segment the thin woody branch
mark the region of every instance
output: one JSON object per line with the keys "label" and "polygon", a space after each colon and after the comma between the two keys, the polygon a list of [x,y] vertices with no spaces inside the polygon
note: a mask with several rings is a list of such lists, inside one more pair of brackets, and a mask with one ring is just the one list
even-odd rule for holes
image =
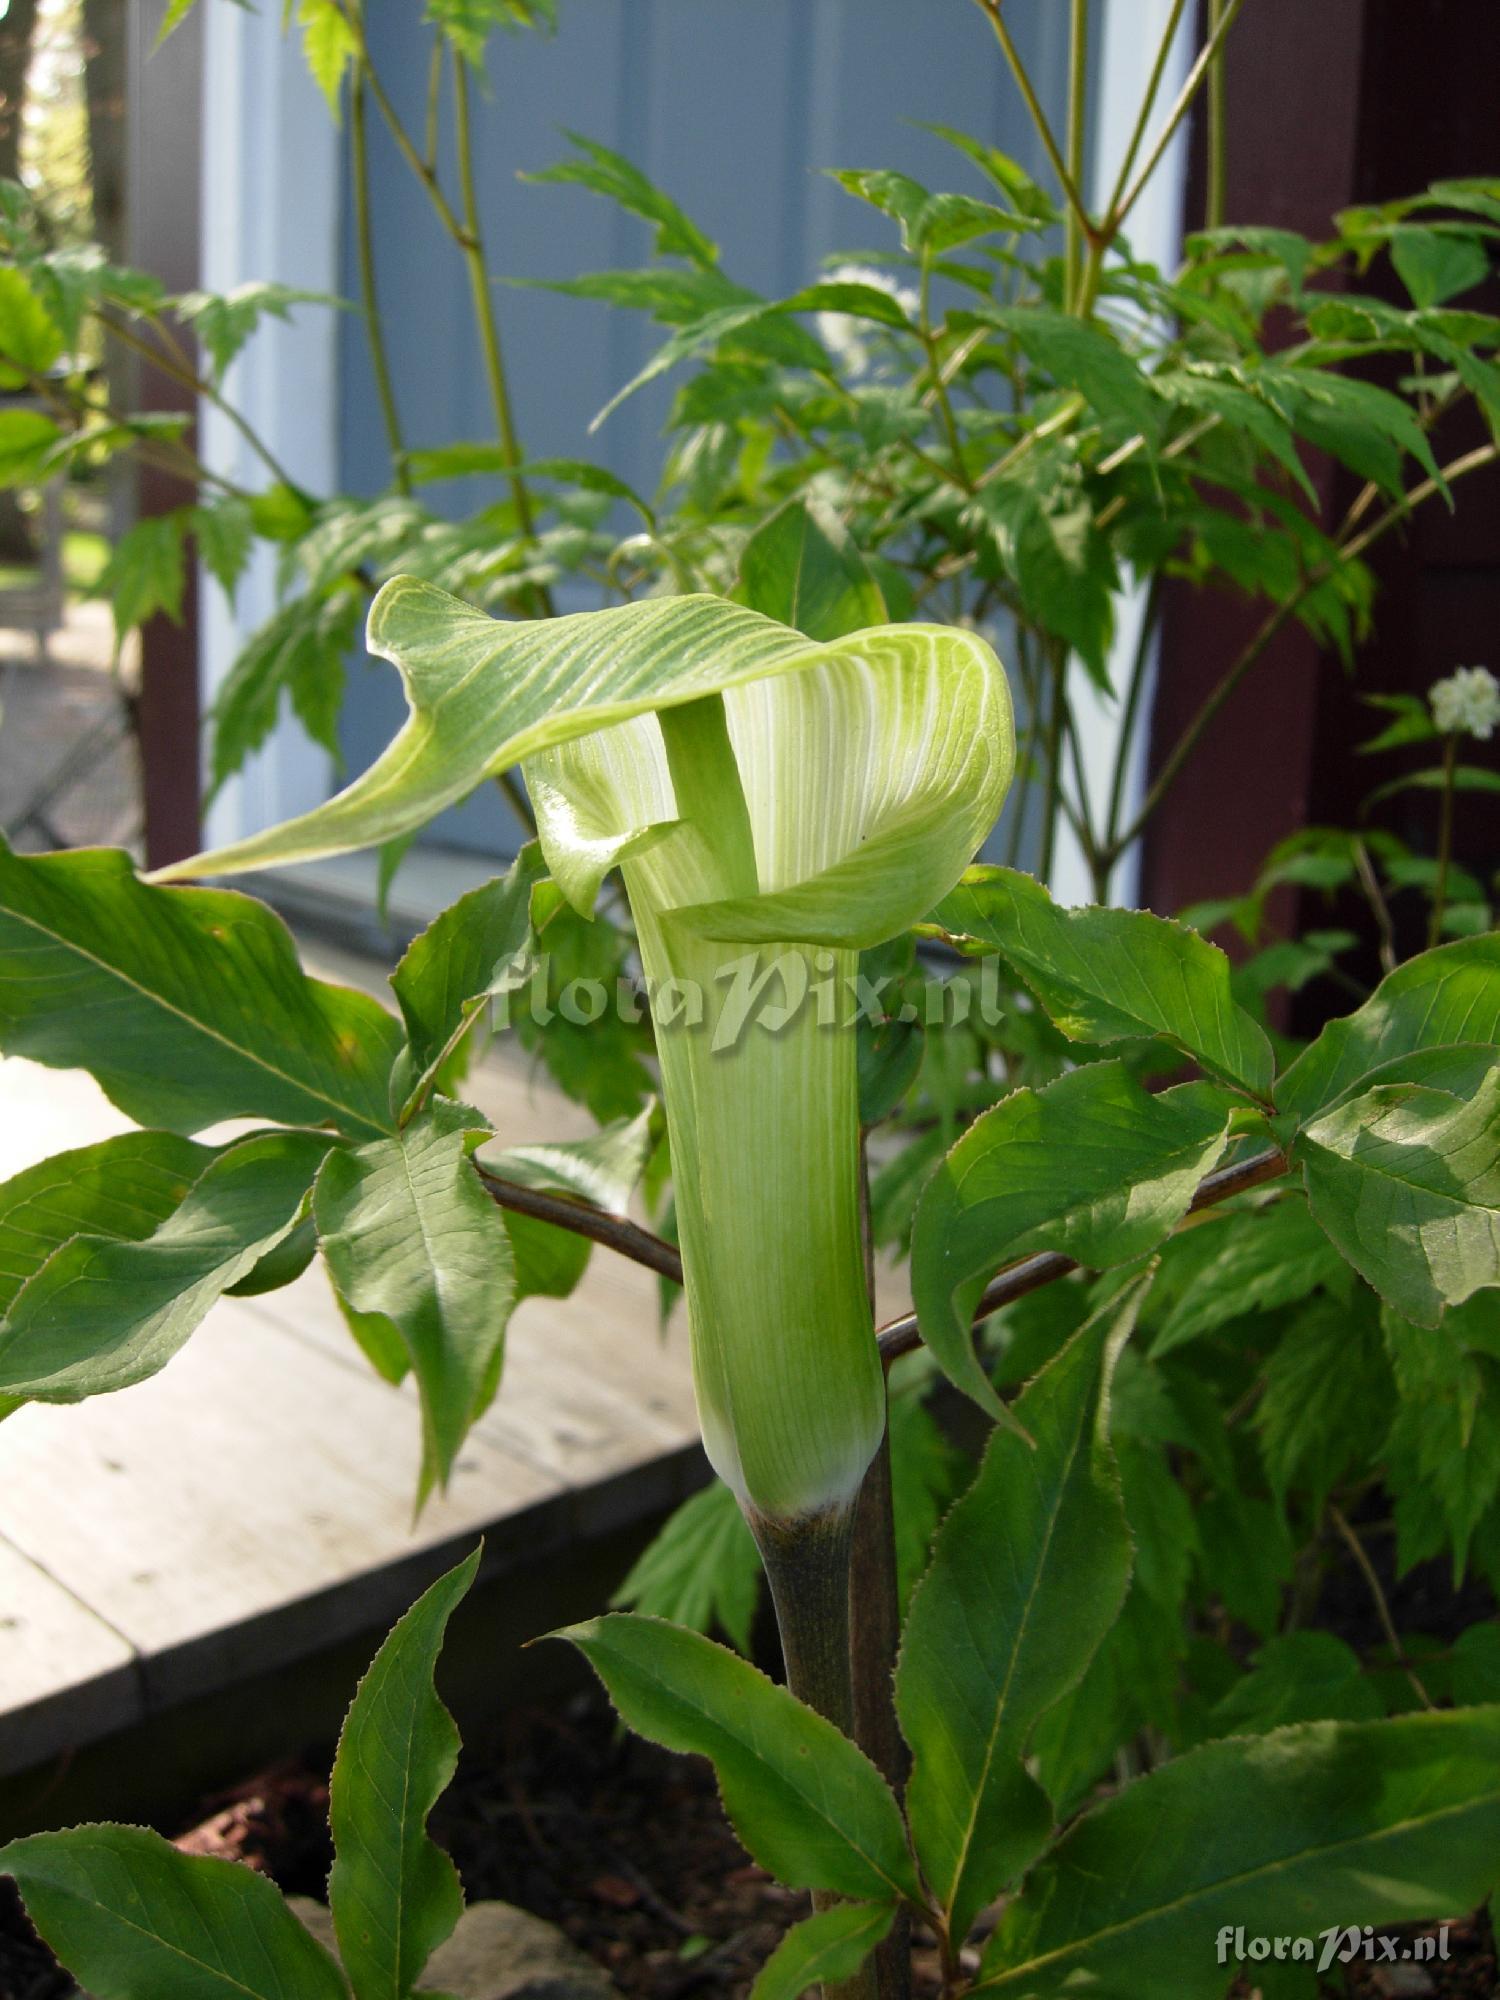
{"label": "thin woody branch", "polygon": [[594,1208],[566,1196],[527,1187],[489,1172],[481,1166],[478,1172],[486,1190],[499,1206],[589,1238],[679,1284],[683,1281],[681,1261],[677,1248],[626,1218]]}

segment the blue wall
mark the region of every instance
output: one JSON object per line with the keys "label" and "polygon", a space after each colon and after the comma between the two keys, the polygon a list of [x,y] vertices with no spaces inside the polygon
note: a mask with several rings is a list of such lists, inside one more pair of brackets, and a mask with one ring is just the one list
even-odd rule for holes
{"label": "blue wall", "polygon": [[[1040,152],[990,32],[971,0],[561,0],[556,37],[496,35],[491,45],[489,96],[475,99],[477,175],[491,266],[505,276],[553,278],[648,261],[648,227],[579,188],[525,186],[516,172],[549,165],[566,154],[565,126],[628,154],[721,243],[726,272],[758,290],[784,293],[813,280],[826,254],[896,246],[885,222],[819,171],[831,166],[896,166],[935,186],[969,187],[971,169],[914,121],[943,122],[991,139],[1045,179]],[[628,402],[592,440],[586,424],[664,335],[643,316],[500,284],[497,294],[519,428],[529,456],[598,457],[646,493],[657,483],[667,383]],[[378,277],[405,437],[415,447],[493,435],[462,265],[372,110],[372,176],[382,260]],[[386,482],[384,442],[360,325],[350,314],[341,328],[340,475],[345,491],[374,492]],[[371,0],[366,12],[375,58],[411,130],[422,130],[428,41],[413,0]],[[1011,0],[1013,30],[1055,123],[1062,125],[1067,15],[1059,0]],[[385,744],[404,711],[390,669],[355,665],[343,731],[348,769],[361,770]],[[440,820],[435,837],[450,844],[509,850],[515,826],[498,798],[485,794]],[[351,229],[344,249],[343,293],[359,294]]]}

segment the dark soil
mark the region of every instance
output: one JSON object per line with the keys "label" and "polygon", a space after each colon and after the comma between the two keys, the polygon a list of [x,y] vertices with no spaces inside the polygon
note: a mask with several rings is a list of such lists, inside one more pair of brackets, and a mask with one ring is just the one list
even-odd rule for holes
{"label": "dark soil", "polygon": [[[658,1750],[621,1731],[601,1696],[590,1692],[558,1710],[516,1710],[496,1743],[466,1749],[457,1779],[433,1815],[433,1832],[455,1858],[470,1899],[502,1898],[556,1923],[635,2000],[739,2000],[784,1930],[807,1910],[806,1899],[782,1889],[749,1860],[726,1823],[707,1764]],[[329,1861],[326,1783],[314,1771],[288,1766],[205,1805],[208,1817],[178,1839],[183,1848],[238,1858],[272,1875],[287,1892],[322,1897]],[[1500,1988],[1491,1928],[1483,1917],[1449,1926],[1447,1962],[1348,1967],[1325,1988],[1329,2000],[1495,2000]],[[62,2000],[70,1986],[31,1933],[6,1884],[0,1884],[0,2000]],[[917,2000],[932,2000],[939,1985],[932,1941],[917,1937]],[[1236,1987],[1233,2000],[1254,2000],[1250,1979]],[[1431,1926],[1393,1932],[1404,1946]]]}

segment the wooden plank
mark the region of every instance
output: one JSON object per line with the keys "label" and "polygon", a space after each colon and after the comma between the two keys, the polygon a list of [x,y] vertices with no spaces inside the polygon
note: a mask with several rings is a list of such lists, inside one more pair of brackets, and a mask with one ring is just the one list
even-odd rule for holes
{"label": "wooden plank", "polygon": [[563,1531],[562,1482],[536,1464],[492,1446],[464,1451],[446,1498],[434,1498],[414,1526],[411,1517],[419,1460],[419,1428],[411,1396],[337,1366],[235,1301],[224,1302],[165,1371],[132,1389],[72,1408],[27,1407],[6,1422],[0,1532],[123,1634],[142,1656],[147,1705],[154,1708],[216,1688],[387,1620],[406,1606],[426,1579],[485,1531],[491,1567],[519,1549],[532,1553]]}
{"label": "wooden plank", "polygon": [[[509,1329],[504,1377],[496,1402],[475,1429],[476,1438],[538,1465],[568,1486],[573,1494],[572,1525],[577,1533],[594,1534],[669,1506],[701,1475],[685,1326],[679,1313],[664,1339],[658,1332],[654,1278],[597,1250],[588,1273],[572,1299],[528,1299],[518,1309]],[[355,1373],[369,1374],[338,1311],[324,1274],[316,1267],[283,1291],[245,1302],[246,1307]]]}
{"label": "wooden plank", "polygon": [[142,1689],[134,1652],[124,1638],[9,1543],[0,1540],[0,1774],[20,1769],[139,1720],[143,1712]]}

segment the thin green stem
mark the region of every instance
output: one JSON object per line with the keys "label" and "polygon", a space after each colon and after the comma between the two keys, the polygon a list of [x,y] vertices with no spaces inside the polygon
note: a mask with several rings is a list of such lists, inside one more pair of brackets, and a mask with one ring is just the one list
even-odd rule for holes
{"label": "thin green stem", "polygon": [[1381,888],[1367,844],[1361,838],[1353,842],[1353,852],[1361,888],[1378,926],[1380,934],[1380,957],[1383,976],[1396,971],[1398,962],[1394,926],[1387,900]]}
{"label": "thin green stem", "polygon": [[394,141],[411,171],[423,187],[443,227],[461,248],[466,245],[466,233],[444,192],[437,172],[435,159],[429,162],[418,152],[371,59],[361,8],[354,0],[334,0],[354,38],[360,68],[369,85],[370,92]]}
{"label": "thin green stem", "polygon": [[[1084,161],[1086,140],[1089,25],[1089,0],[1070,0],[1070,31],[1067,141],[1069,175],[1075,189],[1081,190],[1084,184]],[[1066,299],[1069,311],[1080,310],[1085,242],[1084,228],[1087,218],[1080,207],[1071,203],[1065,221],[1065,253]],[[1091,255],[1094,247],[1092,235],[1089,242]]]}
{"label": "thin green stem", "polygon": [[1429,949],[1441,941],[1443,917],[1445,913],[1452,851],[1455,791],[1455,775],[1458,741],[1457,732],[1451,732],[1445,737],[1443,763],[1443,784],[1441,796],[1437,872],[1428,932]]}
{"label": "thin green stem", "polygon": [[1227,0],[1207,0],[1210,41],[1218,44],[1210,66],[1208,84],[1207,157],[1207,182],[1204,226],[1210,230],[1220,229],[1225,222],[1227,173],[1225,60],[1221,32]]}
{"label": "thin green stem", "polygon": [[1147,158],[1109,218],[1112,229],[1118,230],[1154,175],[1171,141],[1193,103],[1243,4],[1243,0],[1225,0],[1222,13],[1190,71]]}
{"label": "thin green stem", "polygon": [[444,44],[441,34],[435,34],[429,60],[425,121],[425,138],[424,159],[428,170],[435,175],[436,171],[440,129],[439,122],[441,95],[442,61]]}
{"label": "thin green stem", "polygon": [[368,150],[366,73],[362,67],[356,67],[350,98],[350,147],[360,285],[369,353],[392,465],[393,480],[399,492],[409,494],[411,485],[378,298],[371,205]]}
{"label": "thin green stem", "polygon": [[1002,0],[975,0],[990,22],[1070,209],[1076,217],[1086,236],[1090,234],[1093,226],[1078,186],[1063,156],[1031,79],[1020,56],[1003,15]]}
{"label": "thin green stem", "polygon": [[[303,490],[241,412],[225,398],[220,389],[210,380],[200,375],[191,367],[160,351],[114,318],[102,313],[99,321],[107,332],[181,386],[191,389],[223,414],[238,431],[277,481],[300,494]],[[163,330],[152,320],[153,329],[160,335]]]}
{"label": "thin green stem", "polygon": [[[529,492],[520,473],[522,461],[515,428],[492,293],[484,253],[475,181],[468,75],[464,61],[455,50],[453,60],[455,130],[464,225],[462,251],[468,272],[490,396],[518,526],[524,539],[534,544],[537,539]],[[542,615],[553,616],[553,605],[545,585],[536,586],[535,596]]]}
{"label": "thin green stem", "polygon": [[1371,1561],[1357,1534],[1339,1507],[1330,1501],[1329,1517],[1352,1556],[1371,1595],[1381,1627],[1395,1663],[1399,1665],[1424,1709],[1432,1710],[1435,1704],[1401,1644],[1386,1595]]}
{"label": "thin green stem", "polygon": [[943,375],[936,336],[932,327],[930,310],[931,252],[924,249],[922,256],[919,300],[919,335],[927,360],[932,391],[953,464],[952,476],[964,491],[972,493],[974,488],[965,466],[960,435]]}
{"label": "thin green stem", "polygon": [[1163,76],[1188,0],[1173,0],[1172,8],[1156,53],[1152,70],[1142,97],[1135,124],[1112,189],[1105,214],[1106,227],[1120,211],[1121,201],[1140,150],[1159,91]]}
{"label": "thin green stem", "polygon": [[1049,670],[1043,690],[1048,704],[1045,731],[1045,756],[1043,810],[1038,876],[1044,884],[1050,881],[1053,867],[1061,790],[1061,760],[1065,694],[1066,650],[1051,644],[1046,650]]}

